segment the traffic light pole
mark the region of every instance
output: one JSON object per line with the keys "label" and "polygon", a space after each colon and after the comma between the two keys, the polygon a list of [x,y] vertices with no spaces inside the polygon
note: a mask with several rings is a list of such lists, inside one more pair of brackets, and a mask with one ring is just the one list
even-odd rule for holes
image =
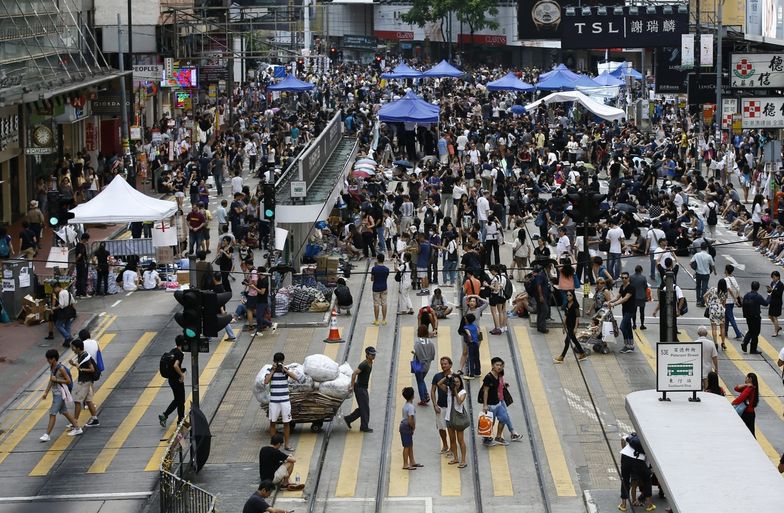
{"label": "traffic light pole", "polygon": [[[191,353],[191,365],[192,397],[192,409],[194,408],[198,409],[200,405],[199,398],[199,362],[198,343],[191,343],[190,351]],[[189,257],[189,286],[191,290],[198,290],[198,275],[196,269],[196,260],[195,256],[191,255]]]}

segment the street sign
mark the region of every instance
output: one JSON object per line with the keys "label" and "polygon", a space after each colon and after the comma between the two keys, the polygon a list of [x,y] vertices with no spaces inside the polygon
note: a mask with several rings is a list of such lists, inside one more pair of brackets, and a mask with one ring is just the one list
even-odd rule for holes
{"label": "street sign", "polygon": [[293,198],[303,198],[307,197],[307,185],[306,181],[292,180],[290,184],[291,188],[290,196]]}
{"label": "street sign", "polygon": [[776,53],[752,54],[746,53],[732,53],[731,57],[730,70],[731,88],[774,88],[779,89],[784,87],[784,53]]}
{"label": "street sign", "polygon": [[738,102],[736,98],[722,98],[721,119],[721,129],[731,129],[732,125],[733,114],[737,113],[737,108]]}
{"label": "street sign", "polygon": [[673,343],[659,342],[657,346],[657,358],[656,362],[657,374],[657,392],[693,392],[702,390],[702,344],[698,342],[687,342]]}
{"label": "street sign", "polygon": [[744,129],[755,128],[784,128],[784,98],[780,97],[752,97],[750,98],[742,98],[741,103],[742,126]]}

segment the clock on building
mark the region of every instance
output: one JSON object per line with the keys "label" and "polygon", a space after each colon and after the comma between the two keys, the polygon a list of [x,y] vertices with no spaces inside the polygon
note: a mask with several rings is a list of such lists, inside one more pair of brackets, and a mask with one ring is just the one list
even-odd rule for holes
{"label": "clock on building", "polygon": [[49,127],[43,125],[39,125],[33,129],[32,137],[34,144],[40,147],[47,147],[51,146],[53,140],[53,136],[52,131]]}

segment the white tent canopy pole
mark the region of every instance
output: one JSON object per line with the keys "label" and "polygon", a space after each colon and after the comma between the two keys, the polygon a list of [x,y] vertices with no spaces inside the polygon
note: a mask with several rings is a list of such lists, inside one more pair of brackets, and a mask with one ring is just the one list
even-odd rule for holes
{"label": "white tent canopy pole", "polygon": [[613,121],[622,119],[627,117],[624,110],[602,104],[592,99],[586,95],[578,91],[565,91],[563,92],[555,92],[525,106],[526,111],[532,111],[537,109],[543,104],[548,105],[552,103],[571,102],[577,102],[594,114],[606,120]]}
{"label": "white tent canopy pole", "polygon": [[80,205],[69,211],[75,215],[74,219],[69,220],[69,224],[118,223],[157,221],[171,217],[178,211],[176,202],[153,198],[131,187],[122,176],[118,175],[99,194],[89,201]]}

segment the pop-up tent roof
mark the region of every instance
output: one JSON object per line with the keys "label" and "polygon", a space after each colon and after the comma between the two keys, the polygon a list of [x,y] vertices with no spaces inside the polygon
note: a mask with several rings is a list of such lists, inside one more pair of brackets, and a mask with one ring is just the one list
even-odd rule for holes
{"label": "pop-up tent roof", "polygon": [[565,64],[560,64],[556,66],[556,67],[549,71],[539,75],[539,80],[541,81],[545,79],[554,74],[559,73],[569,78],[576,79],[578,75],[570,70],[568,68]]}
{"label": "pop-up tent roof", "polygon": [[442,78],[449,77],[458,78],[464,76],[464,72],[454,67],[445,60],[443,60],[436,65],[422,74],[425,77]]}
{"label": "pop-up tent roof", "polygon": [[431,104],[420,98],[410,90],[404,97],[398,100],[382,106],[379,111],[379,119],[383,122],[399,122],[422,123],[437,123],[439,119],[440,109],[438,106]]}
{"label": "pop-up tent roof", "polygon": [[619,86],[624,85],[624,81],[605,70],[599,75],[593,79],[596,83],[602,86]]}
{"label": "pop-up tent roof", "polygon": [[643,78],[641,73],[632,68],[625,60],[621,65],[610,73],[612,75],[616,77],[624,80],[627,76],[637,80],[641,80]]}
{"label": "pop-up tent roof", "polygon": [[69,212],[75,215],[74,219],[69,220],[69,224],[112,223],[122,223],[142,221],[156,221],[170,217],[177,211],[177,202],[156,199],[146,195],[132,188],[121,175],[117,175],[107,187],[91,200],[76,207]]}
{"label": "pop-up tent roof", "polygon": [[550,103],[567,102],[577,102],[594,114],[604,119],[612,121],[617,120],[622,120],[625,116],[625,112],[621,109],[599,103],[581,92],[577,91],[560,92],[552,93],[545,97],[525,106],[526,111],[532,111],[538,108],[543,104],[549,105]]}
{"label": "pop-up tent roof", "polygon": [[557,69],[550,73],[543,79],[542,79],[535,85],[537,89],[544,90],[554,90],[558,91],[573,90],[578,87],[598,87],[598,84],[594,82],[591,78],[586,75],[575,74],[564,67],[564,69]]}
{"label": "pop-up tent roof", "polygon": [[522,81],[512,72],[499,79],[488,83],[486,88],[492,91],[500,91],[507,90],[523,92],[529,92],[535,90],[535,87]]}
{"label": "pop-up tent roof", "polygon": [[418,78],[422,77],[422,72],[412,68],[404,63],[402,63],[397,66],[390,72],[381,74],[382,78],[389,79],[399,79],[414,78]]}
{"label": "pop-up tent roof", "polygon": [[302,81],[291,75],[287,75],[281,82],[267,86],[267,90],[276,91],[306,91],[314,88],[316,86],[311,83]]}

